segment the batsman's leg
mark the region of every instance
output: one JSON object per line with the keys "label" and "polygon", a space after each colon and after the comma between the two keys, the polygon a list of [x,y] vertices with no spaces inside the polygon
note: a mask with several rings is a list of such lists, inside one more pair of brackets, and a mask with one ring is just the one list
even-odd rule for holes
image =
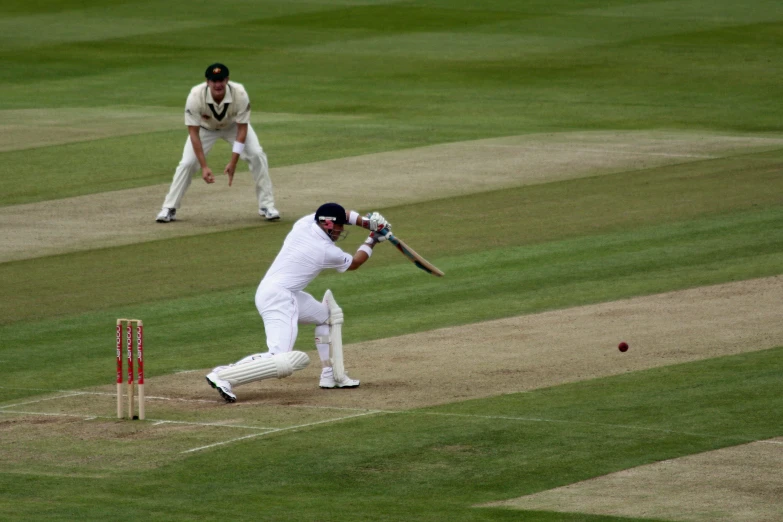
{"label": "batsman's leg", "polygon": [[328,323],[329,327],[329,343],[331,346],[331,361],[334,375],[337,380],[343,379],[345,375],[342,347],[342,339],[341,330],[344,319],[342,310],[336,302],[331,290],[327,290],[324,295],[323,302],[327,306],[329,313]]}
{"label": "batsman's leg", "polygon": [[[327,367],[323,369],[320,384],[320,388],[352,388],[360,386],[360,381],[347,376],[344,366],[344,362],[342,340],[342,325],[344,321],[342,310],[336,302],[331,290],[327,290],[324,295],[323,302],[327,306],[329,313],[329,317],[327,323],[329,329],[328,338],[321,335],[316,337],[316,345],[327,343],[331,348],[331,370]],[[320,332],[324,331],[321,327]]]}
{"label": "batsman's leg", "polygon": [[231,387],[254,381],[272,378],[284,378],[296,370],[302,369],[309,364],[309,357],[302,352],[292,351],[297,335],[298,301],[291,292],[275,287],[258,286],[255,298],[255,304],[263,320],[269,352],[250,355],[231,365],[218,367],[206,376],[208,383],[219,392],[226,401],[235,403],[236,397]]}
{"label": "batsman's leg", "polygon": [[305,352],[293,351],[269,356],[244,358],[243,362],[227,366],[216,367],[206,378],[207,382],[220,393],[227,402],[236,402],[236,396],[233,392],[233,387],[257,381],[275,378],[281,379],[289,376],[295,371],[301,370],[307,367],[309,363],[309,358]]}
{"label": "batsman's leg", "polygon": [[298,351],[292,351],[268,357],[255,359],[245,363],[232,365],[218,370],[216,375],[221,379],[227,381],[233,386],[238,386],[251,382],[273,378],[281,379],[290,376],[294,371],[301,370],[307,367],[309,363],[309,358],[306,353]]}

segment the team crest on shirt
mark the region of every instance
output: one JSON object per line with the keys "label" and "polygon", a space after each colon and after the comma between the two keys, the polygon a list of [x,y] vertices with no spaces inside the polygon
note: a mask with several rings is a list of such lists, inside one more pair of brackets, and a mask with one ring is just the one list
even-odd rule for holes
{"label": "team crest on shirt", "polygon": [[208,115],[204,114],[202,114],[201,118],[205,120],[209,120],[212,118]]}

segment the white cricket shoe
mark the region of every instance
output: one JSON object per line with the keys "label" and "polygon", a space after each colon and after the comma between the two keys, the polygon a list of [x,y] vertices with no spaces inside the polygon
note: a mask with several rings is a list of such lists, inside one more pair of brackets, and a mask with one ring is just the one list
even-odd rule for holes
{"label": "white cricket shoe", "polygon": [[342,380],[335,379],[332,367],[322,369],[319,386],[324,389],[347,388],[355,388],[360,386],[360,380],[351,379],[346,374]]}
{"label": "white cricket shoe", "polygon": [[280,214],[278,210],[273,206],[269,206],[267,207],[263,207],[259,209],[259,214],[267,220],[270,221],[275,221],[280,219]]}
{"label": "white cricket shoe", "polygon": [[216,367],[213,371],[206,375],[206,379],[212,388],[216,389],[225,401],[231,403],[236,402],[236,395],[232,391],[231,386],[229,382],[218,377],[217,373],[222,367]]}
{"label": "white cricket shoe", "polygon": [[165,223],[176,220],[176,209],[172,208],[168,208],[164,207],[158,214],[155,220],[160,223]]}

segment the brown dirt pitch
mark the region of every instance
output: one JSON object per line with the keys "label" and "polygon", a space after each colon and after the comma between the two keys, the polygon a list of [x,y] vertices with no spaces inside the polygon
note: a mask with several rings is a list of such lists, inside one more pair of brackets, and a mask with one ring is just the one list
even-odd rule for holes
{"label": "brown dirt pitch", "polygon": [[[546,182],[649,168],[772,149],[783,145],[783,140],[764,138],[698,135],[668,132],[587,132],[520,136],[455,143],[271,169],[277,204],[285,219],[292,219],[313,211],[320,203],[338,196],[325,194],[324,179],[360,180],[369,175],[384,180],[385,190],[378,190],[369,184],[353,181],[339,183],[339,203],[360,211],[453,196]],[[258,224],[257,206],[249,172],[238,172],[231,188],[221,176],[215,184],[208,185],[195,178],[178,213],[177,222],[164,225],[154,222],[168,188],[168,184],[30,204],[0,207],[1,262],[163,238],[203,234]]]}
{"label": "brown dirt pitch", "polygon": [[783,487],[783,438],[776,438],[638,467],[587,481],[512,500],[486,505],[531,510],[540,510],[661,519],[688,522],[769,522],[783,520],[783,503],[780,498]]}

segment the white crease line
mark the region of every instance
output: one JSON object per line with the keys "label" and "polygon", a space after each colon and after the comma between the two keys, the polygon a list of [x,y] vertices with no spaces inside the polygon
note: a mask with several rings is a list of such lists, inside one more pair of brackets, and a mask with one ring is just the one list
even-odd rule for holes
{"label": "white crease line", "polygon": [[[397,413],[392,411],[370,410],[362,410],[364,413],[320,421],[312,423],[283,428],[278,428],[231,424],[216,422],[211,423],[201,422],[182,421],[148,418],[144,420],[155,426],[166,424],[177,424],[204,427],[235,428],[263,431],[265,433],[254,434],[250,436],[263,435],[274,432],[287,431],[293,429],[311,426],[366,415],[378,413]],[[80,418],[84,420],[93,420],[97,419],[108,420],[115,420],[116,417],[86,414],[79,414],[57,413],[26,411],[4,411],[0,410],[0,414],[35,415],[39,416],[72,417]],[[244,436],[230,441],[214,444],[217,445],[228,443],[234,440],[241,440],[248,437]],[[196,451],[203,448],[197,448],[189,451]]]}
{"label": "white crease line", "polygon": [[339,421],[377,413],[389,413],[382,411],[369,411],[371,412],[362,413],[334,419],[330,419],[316,422],[276,429],[267,432],[248,435],[226,441],[216,443],[183,451],[182,453],[190,453],[236,442],[250,438],[266,435],[272,433],[276,433],[309,427],[327,423]]}
{"label": "white crease line", "polygon": [[46,416],[69,417],[75,417],[80,418],[86,420],[93,420],[99,418],[108,418],[93,415],[79,414],[57,413],[36,412],[20,411],[0,411],[0,414],[8,414],[31,415]]}
{"label": "white crease line", "polygon": [[[67,397],[77,395],[95,395],[116,397],[116,392],[80,391],[76,392],[69,390],[55,390],[31,388],[27,388],[26,391],[38,391],[53,392],[66,393],[70,394],[51,398],[43,399],[41,400],[52,400],[58,398]],[[145,399],[150,400],[172,401],[189,402],[193,402],[214,403],[219,400],[198,399],[174,398],[170,397],[154,396],[146,395]],[[8,406],[0,406],[0,408],[11,407],[14,405],[10,405]],[[12,388],[18,390],[22,388]]]}
{"label": "white crease line", "polygon": [[210,445],[199,447],[188,450],[183,451],[180,453],[187,453],[204,450],[218,446],[232,443],[240,441],[245,439],[252,438],[259,436],[264,435],[269,432],[262,433],[252,434],[237,438],[222,442],[217,443]]}
{"label": "white crease line", "polygon": [[346,407],[326,406],[291,404],[271,404],[259,401],[251,401],[245,402],[234,403],[233,407],[245,405],[254,406],[276,406],[288,408],[315,409],[332,410],[367,412],[377,412],[382,410],[380,410],[365,408],[352,408]]}
{"label": "white crease line", "polygon": [[[146,395],[144,399],[151,400],[171,401],[186,402],[194,402],[213,403],[218,402],[218,400],[198,399],[176,398],[159,396],[154,396]],[[105,396],[109,396],[116,397],[116,392],[81,392],[87,394]]]}
{"label": "white crease line", "polygon": [[46,401],[55,400],[76,396],[85,394],[82,392],[73,392],[66,395],[62,395],[54,397],[39,399],[32,401],[28,401],[4,406],[0,406],[0,410],[7,408],[12,408],[24,405],[38,403]]}
{"label": "white crease line", "polygon": [[[256,430],[271,431],[279,428],[262,427],[220,423],[204,423],[184,421],[149,419],[144,419],[149,422],[154,426],[164,424],[180,424],[207,427],[222,427],[248,429]],[[115,420],[115,417],[85,414],[52,413],[44,412],[22,411],[0,411],[0,413],[11,414],[49,416],[72,417],[81,418],[85,420],[93,420],[98,419]]]}
{"label": "white crease line", "polygon": [[[364,412],[371,411],[378,411],[365,408],[354,408],[330,406],[301,405],[293,404],[271,404],[267,402],[259,401],[244,401],[233,404],[232,407],[255,406],[276,406],[290,408],[325,409],[352,411],[360,411]],[[146,395],[146,399],[166,401],[206,403],[218,403],[222,406],[224,402],[221,398],[211,399],[199,399],[177,398],[158,396],[154,396]],[[81,393],[95,395],[116,396],[116,393],[108,392],[83,392]]]}
{"label": "white crease line", "polygon": [[26,390],[31,391],[29,390],[36,391],[72,391],[70,390],[53,390],[50,388],[21,388],[18,386],[0,386],[0,390]]}
{"label": "white crease line", "polygon": [[201,426],[212,427],[222,427],[237,428],[257,430],[270,431],[276,430],[277,428],[231,424],[215,422],[216,423],[203,423],[187,421],[163,420],[146,419],[149,420],[154,420],[153,425],[170,424],[177,424]]}
{"label": "white crease line", "polygon": [[14,387],[10,387],[0,386],[0,389],[11,389],[16,390],[35,391],[58,392],[68,392],[72,390],[47,389],[37,388],[28,388]]}
{"label": "white crease line", "polygon": [[[276,430],[277,428],[264,427],[219,423],[204,423],[184,421],[149,419],[144,419],[149,422],[154,426],[164,424],[180,424],[207,427],[222,427],[248,429],[268,431]],[[85,420],[105,419],[106,420],[116,420],[115,417],[85,414],[51,413],[47,412],[17,411],[0,411],[0,413],[10,414],[48,416],[71,417],[81,418]]]}
{"label": "white crease line", "polygon": [[[250,406],[273,406],[312,409],[317,409],[366,412],[371,411],[379,411],[366,408],[356,408],[329,406],[301,405],[293,404],[272,404],[261,401],[243,401],[233,405],[233,407]],[[79,395],[95,395],[116,397],[116,392],[79,391],[77,392],[70,390],[60,390],[33,388],[4,387],[0,386],[0,389],[9,389],[33,391],[43,391],[47,392],[68,393],[67,395],[42,400],[51,400],[58,398]],[[197,399],[179,398],[145,395],[146,400],[154,400],[184,402],[207,403],[223,403],[222,399]],[[7,406],[0,406],[0,408],[12,407],[13,405]],[[529,393],[527,392],[517,392],[520,393]]]}
{"label": "white crease line", "polygon": [[213,400],[203,399],[195,399],[177,398],[157,396],[146,396],[145,398],[147,399],[164,401],[185,402],[210,403],[215,403],[219,401],[217,399]]}

